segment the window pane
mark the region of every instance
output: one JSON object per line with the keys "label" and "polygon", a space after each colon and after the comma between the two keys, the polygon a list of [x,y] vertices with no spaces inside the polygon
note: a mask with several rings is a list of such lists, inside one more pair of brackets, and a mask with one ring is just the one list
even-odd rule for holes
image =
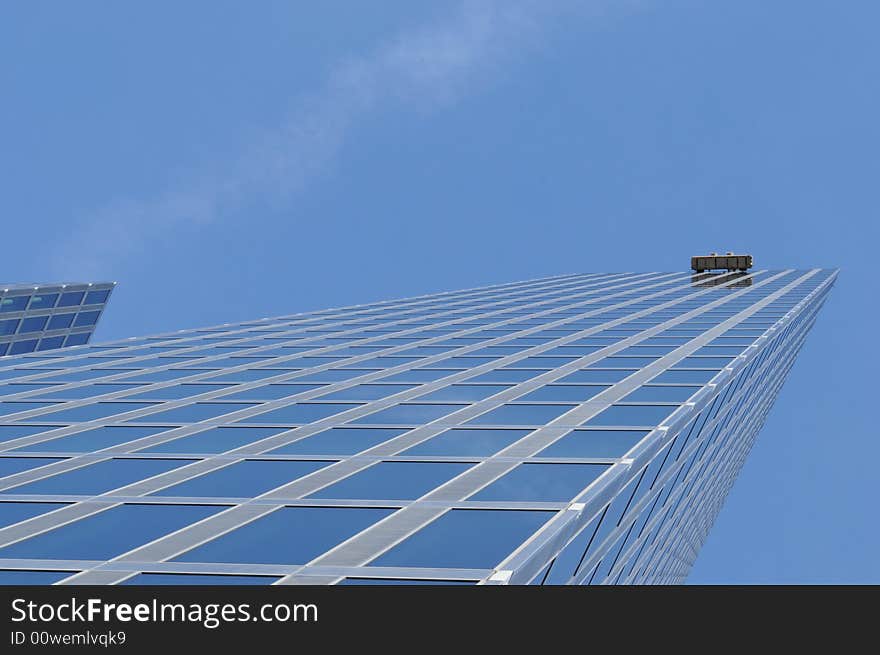
{"label": "window pane", "polygon": [[107,402],[100,402],[59,411],[40,416],[38,420],[56,422],[77,422],[93,420],[153,406],[151,403]]}
{"label": "window pane", "polygon": [[139,573],[121,583],[123,585],[136,585],[140,586],[155,585],[165,585],[169,586],[184,585],[269,585],[280,579],[279,577],[263,576],[231,575],[196,574],[146,573]]}
{"label": "window pane", "polygon": [[271,454],[310,455],[350,455],[367,449],[400,435],[408,430],[403,429],[383,428],[332,428],[273,450]]}
{"label": "window pane", "polygon": [[49,571],[27,570],[0,570],[0,585],[49,585],[68,577],[74,572]]}
{"label": "window pane", "polygon": [[653,378],[650,382],[661,383],[691,383],[702,384],[707,382],[717,375],[717,371],[711,370],[701,371],[703,370],[668,370]]}
{"label": "window pane", "polygon": [[81,399],[90,398],[109,393],[135,389],[140,385],[108,383],[110,384],[95,384],[54,392],[47,392],[39,396],[39,398],[51,400],[62,399]]}
{"label": "window pane", "polygon": [[33,469],[61,460],[58,458],[45,458],[5,457],[0,457],[0,478],[18,473],[24,471]]}
{"label": "window pane", "polygon": [[366,401],[376,400],[414,388],[417,385],[385,384],[362,384],[346,389],[334,392],[320,397],[320,400]]}
{"label": "window pane", "polygon": [[223,396],[223,400],[264,400],[268,401],[286,398],[317,389],[325,385],[315,384],[270,384],[238,392]]}
{"label": "window pane", "polygon": [[30,452],[91,452],[100,450],[138,439],[167,430],[167,427],[144,427],[108,426],[101,427],[43,442],[20,447],[14,450]]}
{"label": "window pane", "polygon": [[68,328],[71,326],[76,315],[73,313],[68,313],[66,314],[57,314],[51,317],[48,326],[49,330]]}
{"label": "window pane", "polygon": [[[222,391],[230,386],[221,384],[217,385],[207,384],[180,384],[178,385],[152,390],[129,396],[125,399],[138,400],[172,400],[185,398],[206,393]],[[228,398],[224,396],[224,400]]]}
{"label": "window pane", "polygon": [[0,428],[0,442],[8,441],[17,438],[29,436],[54,429],[59,426],[14,425],[2,425]]}
{"label": "window pane", "polygon": [[250,428],[240,427],[218,427],[169,441],[147,448],[142,452],[159,453],[192,454],[214,454],[229,451],[283,432],[285,428],[254,427]]}
{"label": "window pane", "polygon": [[555,512],[502,510],[467,510],[455,509],[446,513],[370,563],[375,566],[431,567],[491,569],[495,567],[548,520],[553,516]]}
{"label": "window pane", "polygon": [[610,465],[596,464],[521,464],[514,469],[468,499],[480,501],[517,501],[568,502],[578,495],[607,469]]}
{"label": "window pane", "polygon": [[255,403],[213,403],[205,402],[186,405],[136,419],[130,419],[145,422],[180,423],[198,422],[255,406]]}
{"label": "window pane", "polygon": [[109,509],[0,549],[0,558],[46,559],[80,559],[107,560],[209,516],[225,508],[216,506],[127,504]]}
{"label": "window pane", "polygon": [[105,303],[109,295],[110,290],[97,290],[95,291],[91,291],[86,294],[84,304],[88,305],[93,304],[100,304]]}
{"label": "window pane", "polygon": [[527,405],[503,405],[471,420],[470,424],[497,425],[543,425],[557,418],[572,409],[576,405],[547,405],[535,404]]}
{"label": "window pane", "polygon": [[13,502],[0,502],[0,527],[6,527],[28,519],[60,508],[66,505],[61,503]]}
{"label": "window pane", "polygon": [[260,495],[326,466],[331,462],[309,461],[288,461],[249,460],[235,463],[223,468],[159,491],[151,495],[157,496],[234,497],[252,497]]}
{"label": "window pane", "polygon": [[184,460],[143,459],[111,459],[1,491],[0,494],[10,493],[15,494],[66,494],[89,495],[100,494],[166,472],[191,462]]}
{"label": "window pane", "polygon": [[85,292],[69,292],[61,295],[60,301],[58,303],[58,307],[63,307],[80,305],[85,295]]}
{"label": "window pane", "polygon": [[594,385],[560,385],[549,385],[536,389],[536,390],[517,399],[519,401],[575,401],[582,402],[591,398],[601,392],[609,388],[608,386]]}
{"label": "window pane", "polygon": [[9,415],[20,412],[47,407],[48,407],[56,403],[40,402],[4,402],[0,404],[0,416],[5,415]]}
{"label": "window pane", "polygon": [[416,462],[379,462],[379,463],[312,494],[308,497],[313,498],[393,500],[409,500],[418,498],[470,468],[472,464],[456,463]]}
{"label": "window pane", "polygon": [[520,370],[512,369],[497,369],[468,379],[469,382],[505,382],[516,383],[528,380],[532,378],[547,372],[547,370],[528,370],[524,369]]}
{"label": "window pane", "polygon": [[418,398],[421,401],[467,401],[474,402],[482,400],[495,395],[512,387],[508,385],[496,385],[457,384],[436,390]]}
{"label": "window pane", "polygon": [[355,404],[311,404],[301,403],[286,406],[261,414],[243,419],[237,422],[256,423],[287,424],[293,425],[311,423],[359,406]]}
{"label": "window pane", "polygon": [[516,441],[529,434],[530,430],[492,429],[453,429],[440,434],[408,449],[401,454],[419,456],[473,456],[488,457],[505,448]]}
{"label": "window pane", "polygon": [[408,371],[402,372],[382,379],[389,382],[431,382],[448,376],[457,373],[457,370],[440,369],[413,369]]}
{"label": "window pane", "polygon": [[552,444],[539,453],[538,457],[576,457],[580,458],[603,457],[621,457],[647,434],[647,431],[619,430],[574,430]]}
{"label": "window pane", "polygon": [[175,561],[271,564],[305,564],[324,552],[358,533],[387,516],[395,510],[379,508],[314,507],[284,507],[176,557]]}
{"label": "window pane", "polygon": [[400,404],[357,419],[353,423],[358,424],[421,425],[438,419],[454,412],[467,405],[437,404]]}
{"label": "window pane", "polygon": [[638,388],[622,399],[625,402],[684,402],[703,387],[696,386],[656,386],[646,385]]}
{"label": "window pane", "polygon": [[586,425],[625,426],[646,426],[653,427],[659,424],[679,406],[665,405],[612,405],[587,421]]}

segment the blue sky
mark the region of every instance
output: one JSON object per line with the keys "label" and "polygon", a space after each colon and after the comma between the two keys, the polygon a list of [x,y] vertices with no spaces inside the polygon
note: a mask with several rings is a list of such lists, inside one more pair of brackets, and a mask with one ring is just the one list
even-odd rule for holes
{"label": "blue sky", "polygon": [[875,36],[880,6],[870,2],[602,2],[249,2],[56,3],[36,0],[5,7],[0,25],[0,208],[4,237],[0,276],[7,280],[110,279],[120,282],[97,336],[101,340],[563,273],[686,268],[690,254],[727,249],[751,251],[758,267],[842,267],[841,276],[697,562],[690,582],[880,582],[880,530],[874,520],[880,446],[869,419],[875,393],[877,303],[871,254],[877,242],[880,45]]}

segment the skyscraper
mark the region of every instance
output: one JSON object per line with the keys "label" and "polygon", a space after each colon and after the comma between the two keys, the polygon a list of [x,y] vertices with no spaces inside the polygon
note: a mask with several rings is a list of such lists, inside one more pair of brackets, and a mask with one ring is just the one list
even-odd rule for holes
{"label": "skyscraper", "polygon": [[20,354],[88,343],[93,331],[116,283],[95,283],[44,285],[36,284],[0,284],[0,356]]}
{"label": "skyscraper", "polygon": [[672,583],[682,582],[838,273],[830,270],[758,270],[750,274],[632,273],[573,275],[260,320],[3,359],[0,363],[0,582],[83,584],[215,583],[296,584],[442,583],[533,584]]}

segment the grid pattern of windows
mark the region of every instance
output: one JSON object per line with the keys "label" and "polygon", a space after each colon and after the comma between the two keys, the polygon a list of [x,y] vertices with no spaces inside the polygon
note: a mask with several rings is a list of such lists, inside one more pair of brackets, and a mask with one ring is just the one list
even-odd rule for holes
{"label": "grid pattern of windows", "polygon": [[158,335],[0,360],[0,580],[66,584],[241,583],[256,584],[514,583],[555,584],[682,581],[836,276],[836,270],[759,270],[749,274],[632,273],[572,275]]}
{"label": "grid pattern of windows", "polygon": [[12,355],[51,350],[65,346],[77,346],[87,344],[116,283],[91,283],[58,285],[0,284],[0,356]]}

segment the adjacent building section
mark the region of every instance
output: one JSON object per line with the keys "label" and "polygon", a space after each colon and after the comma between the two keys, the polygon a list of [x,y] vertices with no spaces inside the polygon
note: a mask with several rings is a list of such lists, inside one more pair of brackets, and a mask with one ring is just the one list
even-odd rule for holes
{"label": "adjacent building section", "polygon": [[115,285],[111,282],[99,283],[59,284],[0,284],[0,356],[20,354],[88,343]]}
{"label": "adjacent building section", "polygon": [[747,273],[617,273],[570,275],[3,358],[0,369],[0,582],[78,584],[380,584],[557,584],[678,583],[684,580],[836,277],[834,270],[757,270]]}

